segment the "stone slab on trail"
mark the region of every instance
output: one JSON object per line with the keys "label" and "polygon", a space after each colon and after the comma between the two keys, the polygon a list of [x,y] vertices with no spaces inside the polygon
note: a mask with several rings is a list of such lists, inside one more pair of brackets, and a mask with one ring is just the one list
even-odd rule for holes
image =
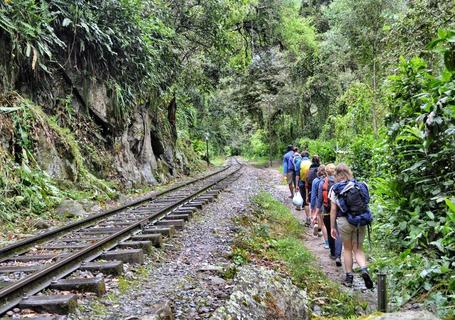
{"label": "stone slab on trail", "polygon": [[254,319],[258,320],[277,319],[309,319],[308,297],[305,291],[293,285],[289,277],[285,277],[274,271],[261,266],[249,265],[240,268],[235,280],[235,285],[230,298],[225,305],[217,309],[210,319],[214,320],[237,319]]}

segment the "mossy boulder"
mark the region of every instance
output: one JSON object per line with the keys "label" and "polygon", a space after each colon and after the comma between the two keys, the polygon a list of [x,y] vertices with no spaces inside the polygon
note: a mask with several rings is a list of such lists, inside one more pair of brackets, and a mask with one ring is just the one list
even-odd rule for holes
{"label": "mossy boulder", "polygon": [[63,216],[67,218],[82,217],[86,215],[87,213],[84,209],[82,205],[78,202],[74,200],[65,200],[60,203],[60,204],[55,210],[58,215]]}
{"label": "mossy boulder", "polygon": [[235,286],[232,294],[226,304],[215,311],[211,318],[213,320],[242,319],[255,319],[259,320],[274,319],[309,319],[309,303],[306,292],[293,284],[289,278],[267,268],[255,266],[245,266],[240,268],[235,280]]}

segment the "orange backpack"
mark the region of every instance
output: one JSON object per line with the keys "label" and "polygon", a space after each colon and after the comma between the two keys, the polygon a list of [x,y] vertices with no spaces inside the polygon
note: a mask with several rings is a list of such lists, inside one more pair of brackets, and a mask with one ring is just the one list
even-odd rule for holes
{"label": "orange backpack", "polygon": [[331,209],[330,208],[330,200],[328,196],[328,194],[330,189],[329,182],[330,184],[329,177],[326,177],[324,180],[322,191],[323,204],[325,208]]}

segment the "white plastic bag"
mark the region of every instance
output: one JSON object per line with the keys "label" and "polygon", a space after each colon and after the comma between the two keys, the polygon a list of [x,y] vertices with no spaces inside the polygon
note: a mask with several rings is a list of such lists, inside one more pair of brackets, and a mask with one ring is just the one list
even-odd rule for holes
{"label": "white plastic bag", "polygon": [[293,198],[293,204],[297,207],[301,207],[303,204],[303,199],[300,193],[301,192],[296,192]]}

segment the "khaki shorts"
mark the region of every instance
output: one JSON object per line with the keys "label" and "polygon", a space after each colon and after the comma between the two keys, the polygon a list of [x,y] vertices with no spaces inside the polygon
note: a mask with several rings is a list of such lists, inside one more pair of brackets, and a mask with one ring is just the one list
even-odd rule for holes
{"label": "khaki shorts", "polygon": [[289,184],[293,183],[294,179],[293,176],[293,172],[291,171],[292,172],[287,172],[286,179],[287,177],[287,184]]}
{"label": "khaki shorts", "polygon": [[358,238],[357,237],[357,228],[348,222],[346,217],[338,217],[337,220],[337,224],[342,241],[350,241],[353,243],[357,243],[357,238],[358,240],[359,238],[359,244],[362,244],[364,240],[365,236],[365,234],[366,226],[363,226],[359,227],[358,232]]}

